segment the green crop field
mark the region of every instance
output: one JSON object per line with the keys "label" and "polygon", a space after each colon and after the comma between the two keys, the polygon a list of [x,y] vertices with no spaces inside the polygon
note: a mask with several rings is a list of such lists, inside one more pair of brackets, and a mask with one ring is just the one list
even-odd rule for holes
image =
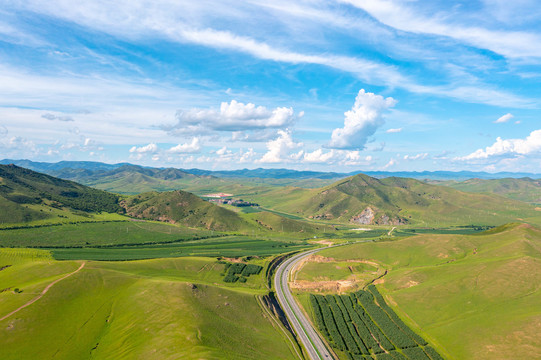
{"label": "green crop field", "polygon": [[[332,258],[336,261],[356,260],[376,262],[389,272],[378,281],[378,287],[385,300],[407,325],[424,338],[447,359],[521,359],[541,357],[541,340],[537,335],[541,329],[541,307],[538,300],[541,292],[541,230],[525,224],[511,224],[474,235],[425,234],[391,241],[363,243],[323,250],[320,255]],[[306,308],[307,304],[305,297],[302,301]]]}
{"label": "green crop field", "polygon": [[375,287],[372,285],[368,287],[369,291],[360,291],[346,295],[310,295],[310,301],[314,320],[320,330],[327,338],[330,344],[348,359],[372,359],[372,355],[379,359],[440,360],[441,356],[421,337],[414,332],[406,325],[402,321],[386,303]]}
{"label": "green crop field", "polygon": [[213,232],[205,230],[198,230],[162,223],[142,221],[130,221],[126,220],[121,222],[103,222],[68,224],[57,226],[46,226],[35,228],[11,229],[0,230],[0,246],[9,247],[57,247],[90,246],[132,244],[141,244],[188,240],[197,237],[211,237]]}
{"label": "green crop field", "polygon": [[[264,273],[249,276],[246,283],[227,284],[221,281],[224,265],[211,258],[179,258],[125,262],[87,262],[80,271],[58,282],[39,300],[6,319],[0,321],[0,359],[141,359],[146,358],[173,359],[240,359],[293,359],[294,355],[283,335],[267,317],[255,298],[266,291]],[[45,250],[0,249],[0,264],[12,265],[0,271],[0,287],[21,289],[20,294],[10,290],[0,292],[0,318],[35,297],[50,283],[81,267],[82,261],[54,261]]]}
{"label": "green crop field", "polygon": [[55,259],[64,260],[86,259],[91,260],[128,260],[196,256],[220,257],[269,256],[297,250],[311,248],[309,244],[299,241],[287,241],[260,239],[240,236],[234,237],[227,237],[158,245],[116,246],[107,247],[55,248],[50,249]]}

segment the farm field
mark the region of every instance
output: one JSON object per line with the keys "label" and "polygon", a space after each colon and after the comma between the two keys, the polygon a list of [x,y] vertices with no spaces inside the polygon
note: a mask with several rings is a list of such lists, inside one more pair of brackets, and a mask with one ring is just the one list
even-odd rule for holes
{"label": "farm field", "polygon": [[[451,359],[485,359],[536,358],[540,357],[541,342],[536,335],[540,330],[541,308],[538,301],[541,289],[541,230],[526,224],[510,224],[475,235],[451,235],[425,234],[391,241],[362,243],[320,251],[320,255],[338,262],[351,260],[372,261],[388,272],[382,277],[374,275],[373,279],[386,302],[410,328],[430,343],[443,357]],[[307,267],[301,270],[298,276],[313,277],[318,273]],[[298,297],[306,310],[310,306],[308,297],[303,293]]]}
{"label": "farm field", "polygon": [[[227,283],[222,280],[225,266],[210,258],[179,258],[125,262],[100,262],[86,261],[80,271],[54,285],[44,297],[10,317],[0,321],[0,359],[38,358],[79,359],[135,359],[140,358],[185,359],[241,359],[289,359],[295,356],[281,333],[265,315],[255,296],[267,292],[263,273],[250,275],[245,283]],[[0,295],[0,317],[35,297],[46,285],[81,266],[81,261],[54,261],[46,250],[12,249],[0,249],[0,264],[11,265],[0,272],[1,287],[18,288],[23,292],[3,291]],[[257,260],[255,264],[265,265],[265,260]]]}
{"label": "farm field", "polygon": [[262,239],[255,239],[243,236],[228,237],[158,245],[116,246],[107,247],[55,248],[50,249],[54,258],[58,260],[73,260],[77,259],[100,260],[130,260],[179,257],[196,256],[219,257],[269,256],[308,248],[312,245],[299,241],[286,241]]}
{"label": "farm field", "polygon": [[320,330],[327,338],[332,347],[349,359],[399,359],[422,360],[439,360],[443,358],[423,339],[404,324],[400,319],[386,303],[377,290],[375,286],[370,285],[367,291],[362,290],[346,295],[310,295],[310,300],[315,322]]}
{"label": "farm field", "polygon": [[211,237],[213,232],[205,230],[176,226],[164,223],[145,221],[132,221],[124,216],[123,221],[67,224],[59,226],[46,226],[34,228],[10,229],[0,230],[1,246],[8,247],[56,247],[91,246],[158,243],[172,241],[180,241],[192,239],[196,237]]}

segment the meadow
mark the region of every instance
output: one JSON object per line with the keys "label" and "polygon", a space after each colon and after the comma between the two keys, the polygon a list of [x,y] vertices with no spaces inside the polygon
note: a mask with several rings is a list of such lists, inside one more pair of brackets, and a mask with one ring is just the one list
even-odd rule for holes
{"label": "meadow", "polygon": [[[261,359],[290,359],[296,357],[276,324],[270,321],[266,312],[259,304],[257,297],[267,292],[264,272],[249,276],[245,283],[226,283],[222,281],[225,266],[214,259],[194,257],[123,262],[99,262],[87,261],[80,271],[54,285],[44,297],[10,317],[0,321],[0,359],[40,358],[75,359],[138,359],[149,358],[172,359]],[[5,291],[0,293],[0,317],[35,297],[46,285],[81,266],[82,261],[55,261],[47,250],[25,249],[0,249],[0,264],[11,265],[0,272],[0,287],[19,288],[22,292]],[[267,265],[265,260],[255,260],[255,264]]]}

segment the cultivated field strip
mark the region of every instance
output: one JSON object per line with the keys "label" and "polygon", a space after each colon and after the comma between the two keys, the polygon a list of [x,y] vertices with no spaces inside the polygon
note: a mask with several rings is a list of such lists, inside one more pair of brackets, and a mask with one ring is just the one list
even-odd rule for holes
{"label": "cultivated field strip", "polygon": [[439,360],[443,359],[424,339],[409,328],[386,303],[373,284],[366,289],[347,295],[311,295],[310,299],[314,312],[315,320],[320,330],[327,338],[332,347],[346,354],[349,359],[356,360],[366,359],[387,360]]}

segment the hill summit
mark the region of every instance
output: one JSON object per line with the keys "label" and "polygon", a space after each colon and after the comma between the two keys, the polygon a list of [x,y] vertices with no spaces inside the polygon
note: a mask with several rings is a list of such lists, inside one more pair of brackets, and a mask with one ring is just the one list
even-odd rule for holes
{"label": "hill summit", "polygon": [[448,187],[430,185],[415,179],[392,177],[377,179],[364,174],[359,174],[339,181],[323,188],[309,190],[299,189],[276,192],[273,196],[282,200],[274,206],[279,210],[293,214],[298,214],[309,218],[361,224],[393,225],[410,224],[442,225],[446,223],[463,224],[499,224],[515,220],[522,221],[526,218],[540,217],[532,205],[493,195],[462,192]]}

